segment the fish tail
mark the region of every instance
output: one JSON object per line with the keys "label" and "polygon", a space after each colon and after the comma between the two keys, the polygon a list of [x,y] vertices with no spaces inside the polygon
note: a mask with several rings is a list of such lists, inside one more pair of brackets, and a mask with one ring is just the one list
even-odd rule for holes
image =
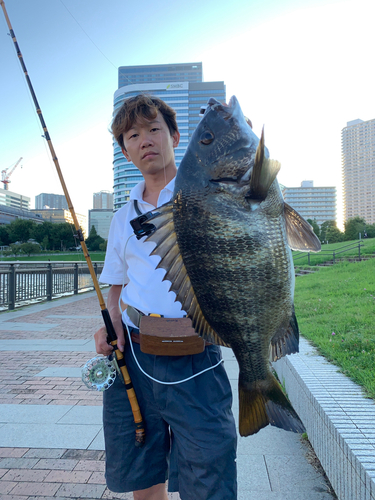
{"label": "fish tail", "polygon": [[280,385],[274,376],[270,373],[266,380],[262,381],[256,381],[249,387],[239,379],[239,431],[241,436],[246,436],[254,434],[263,428],[270,424],[279,428],[294,432],[301,433],[305,431],[303,424],[295,411],[283,392]]}

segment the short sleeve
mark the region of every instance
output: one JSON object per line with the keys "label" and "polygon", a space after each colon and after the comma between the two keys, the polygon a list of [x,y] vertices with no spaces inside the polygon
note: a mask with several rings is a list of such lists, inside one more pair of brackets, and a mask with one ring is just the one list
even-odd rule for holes
{"label": "short sleeve", "polygon": [[101,283],[105,283],[113,285],[118,285],[127,284],[129,281],[127,274],[127,266],[125,261],[124,263],[124,254],[126,243],[124,240],[126,231],[125,232],[124,223],[119,216],[119,212],[116,212],[112,220],[110,228],[104,266],[101,274],[99,280]]}

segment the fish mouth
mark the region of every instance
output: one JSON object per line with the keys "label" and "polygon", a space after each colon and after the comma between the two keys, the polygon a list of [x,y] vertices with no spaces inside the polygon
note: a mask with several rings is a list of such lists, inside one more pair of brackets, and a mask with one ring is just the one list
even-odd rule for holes
{"label": "fish mouth", "polygon": [[239,184],[239,178],[237,177],[222,177],[224,178],[210,179],[210,182],[218,184]]}
{"label": "fish mouth", "polygon": [[237,98],[234,96],[232,96],[228,104],[219,102],[219,101],[214,98],[210,98],[207,104],[207,109],[211,108],[211,109],[216,111],[224,120],[227,120],[231,118],[238,104]]}

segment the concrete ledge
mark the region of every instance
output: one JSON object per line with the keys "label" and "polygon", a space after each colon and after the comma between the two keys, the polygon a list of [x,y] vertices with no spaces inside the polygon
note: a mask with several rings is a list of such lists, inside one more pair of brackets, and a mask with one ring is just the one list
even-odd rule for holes
{"label": "concrete ledge", "polygon": [[300,338],[300,353],[286,357],[272,364],[283,384],[294,407],[304,424],[310,441],[334,489],[339,500],[375,500],[375,401],[364,397],[361,387],[354,383],[344,375],[338,372],[338,368],[316,353],[316,351],[305,339]]}

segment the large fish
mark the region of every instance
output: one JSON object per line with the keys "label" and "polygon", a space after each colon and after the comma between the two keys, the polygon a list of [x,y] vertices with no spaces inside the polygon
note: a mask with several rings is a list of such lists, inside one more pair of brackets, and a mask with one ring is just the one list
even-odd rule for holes
{"label": "large fish", "polygon": [[269,424],[291,431],[302,432],[303,426],[270,369],[270,350],[272,360],[297,351],[299,334],[293,306],[294,284],[294,268],[290,249],[320,251],[320,243],[309,224],[284,201],[276,177],[281,164],[270,159],[262,137],[258,139],[246,121],[236,98],[232,98],[227,106],[211,98],[204,115],[193,135],[177,173],[174,195],[171,202],[158,209],[152,220],[157,230],[147,239],[158,244],[153,252],[162,257],[159,267],[166,269],[165,279],[172,282],[171,290],[175,292],[198,334],[209,341],[232,348],[239,365],[239,431],[242,436],[253,434]]}

